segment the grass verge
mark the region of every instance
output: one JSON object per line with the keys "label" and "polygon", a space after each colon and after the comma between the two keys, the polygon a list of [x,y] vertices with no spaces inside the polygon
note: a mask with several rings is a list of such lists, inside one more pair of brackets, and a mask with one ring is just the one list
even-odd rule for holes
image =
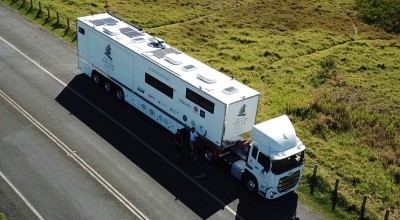
{"label": "grass verge", "polygon": [[[257,118],[258,122],[283,114],[288,114],[296,128],[297,134],[307,146],[307,159],[302,186],[299,190],[300,200],[312,205],[320,212],[331,219],[355,219],[359,214],[359,208],[364,195],[368,195],[366,218],[379,219],[389,207],[392,219],[400,219],[400,191],[400,92],[399,35],[387,33],[381,29],[364,23],[359,18],[354,0],[288,0],[278,1],[268,0],[222,1],[200,0],[195,1],[183,0],[146,1],[132,0],[121,1],[109,0],[107,9],[153,34],[164,39],[167,43],[252,87],[261,93]],[[21,7],[21,1],[2,0],[4,4],[9,5],[56,35],[74,43],[76,17],[106,11],[105,2],[97,3],[87,0],[52,1],[42,0],[43,13],[38,14],[38,1],[34,0],[32,10],[27,2]],[[314,164],[318,164],[320,185],[313,196],[309,196],[308,190],[309,180]],[[336,178],[340,179],[339,195],[340,202],[335,212],[331,211],[330,195]],[[67,14],[71,19],[70,29],[65,36]],[[55,27],[56,20],[54,14],[57,9],[60,15],[60,25]],[[51,19],[46,21],[47,16],[45,6],[51,9]]]}

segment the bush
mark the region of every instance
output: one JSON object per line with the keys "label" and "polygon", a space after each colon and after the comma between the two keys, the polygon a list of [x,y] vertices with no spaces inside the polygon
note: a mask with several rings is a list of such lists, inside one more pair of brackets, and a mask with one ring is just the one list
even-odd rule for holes
{"label": "bush", "polygon": [[323,58],[320,62],[320,63],[322,70],[318,71],[316,75],[312,77],[311,82],[312,84],[315,88],[323,84],[328,80],[336,77],[337,73],[335,61],[333,57],[331,56],[330,56]]}
{"label": "bush", "polygon": [[400,0],[356,0],[356,4],[360,13],[360,18],[369,23],[377,24],[379,26],[383,28],[387,31],[396,33],[400,33]]}

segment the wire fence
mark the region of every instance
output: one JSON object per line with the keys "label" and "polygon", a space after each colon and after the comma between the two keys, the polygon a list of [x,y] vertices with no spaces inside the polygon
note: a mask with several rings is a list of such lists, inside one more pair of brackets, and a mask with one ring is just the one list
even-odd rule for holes
{"label": "wire fence", "polygon": [[64,37],[70,34],[73,38],[71,42],[77,41],[76,18],[71,18],[68,16],[60,14],[57,10],[55,10],[48,6],[42,5],[41,1],[35,2],[32,0],[12,0],[9,5],[15,7],[20,11],[26,10],[25,15],[32,14],[34,15],[34,20],[40,19],[44,20],[42,26],[46,25],[50,25],[53,31],[56,29],[65,29],[61,37]]}
{"label": "wire fence", "polygon": [[[318,165],[314,165],[313,173],[311,177],[307,181],[310,187],[310,195],[314,195],[315,190],[319,188],[318,186],[321,185],[327,185],[327,183],[322,183],[324,180],[317,175]],[[349,204],[344,204],[344,197],[339,194],[338,193],[340,180],[336,179],[333,191],[331,192],[332,210],[335,210],[340,200],[340,202],[342,206],[346,206]],[[360,215],[358,216],[360,220],[369,219],[365,214],[366,212],[366,208],[368,197],[368,195],[364,195],[360,207],[344,207],[344,208],[348,210],[350,209],[354,211]],[[384,216],[384,220],[388,220],[389,218],[390,213],[391,209],[387,209]],[[327,188],[330,186],[326,187],[326,186],[322,188]]]}

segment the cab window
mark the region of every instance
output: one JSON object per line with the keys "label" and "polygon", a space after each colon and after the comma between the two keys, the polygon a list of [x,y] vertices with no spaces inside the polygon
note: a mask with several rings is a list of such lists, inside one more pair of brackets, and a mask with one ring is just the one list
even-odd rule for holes
{"label": "cab window", "polygon": [[258,156],[258,157],[257,161],[263,166],[265,171],[268,172],[269,172],[270,168],[270,158],[261,152],[260,152]]}
{"label": "cab window", "polygon": [[251,154],[253,158],[257,158],[258,148],[254,146],[252,149],[252,154]]}

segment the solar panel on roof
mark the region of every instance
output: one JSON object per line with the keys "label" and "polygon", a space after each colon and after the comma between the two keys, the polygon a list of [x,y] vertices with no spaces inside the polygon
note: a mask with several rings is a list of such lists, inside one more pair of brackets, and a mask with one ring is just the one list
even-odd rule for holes
{"label": "solar panel on roof", "polygon": [[91,20],[90,22],[96,26],[104,25],[106,23],[102,20],[104,19],[100,19],[96,20]]}
{"label": "solar panel on roof", "polygon": [[103,24],[110,25],[116,25],[114,24],[118,23],[118,21],[112,18],[107,18],[103,19],[100,19],[89,21],[96,26],[105,25]]}
{"label": "solar panel on roof", "polygon": [[135,30],[129,27],[125,27],[123,28],[118,29],[121,31],[122,35],[123,34],[130,38],[141,36],[143,35],[142,33]]}
{"label": "solar panel on roof", "polygon": [[160,49],[153,51],[152,50],[153,55],[157,57],[158,58],[165,58],[163,57],[167,54],[173,53],[177,54],[181,54],[181,52],[172,47],[164,49]]}
{"label": "solar panel on roof", "polygon": [[130,31],[132,32],[128,32],[122,33],[125,35],[129,37],[130,38],[141,36],[142,36],[142,33],[135,31]]}
{"label": "solar panel on roof", "polygon": [[122,27],[124,28],[120,28],[121,33],[130,32],[135,30],[129,27]]}
{"label": "solar panel on roof", "polygon": [[112,18],[106,18],[102,20],[108,25],[116,25],[114,24],[118,23],[118,21]]}

